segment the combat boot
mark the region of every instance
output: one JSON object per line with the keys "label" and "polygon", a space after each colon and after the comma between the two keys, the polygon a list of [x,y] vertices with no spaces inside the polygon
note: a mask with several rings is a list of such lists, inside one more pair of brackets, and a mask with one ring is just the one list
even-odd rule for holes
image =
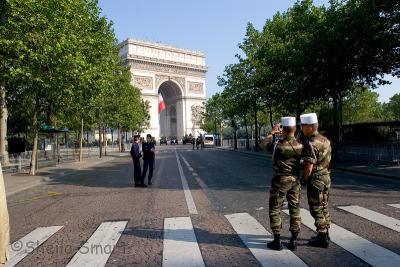
{"label": "combat boot", "polygon": [[288,248],[292,251],[298,250],[297,249],[297,239],[298,233],[292,233],[292,236],[288,245]]}
{"label": "combat boot", "polygon": [[267,247],[274,250],[282,250],[282,245],[280,239],[280,234],[274,234],[274,240],[268,243],[267,242]]}
{"label": "combat boot", "polygon": [[308,245],[315,247],[327,248],[329,246],[329,242],[327,237],[327,233],[318,233],[316,237],[308,242]]}

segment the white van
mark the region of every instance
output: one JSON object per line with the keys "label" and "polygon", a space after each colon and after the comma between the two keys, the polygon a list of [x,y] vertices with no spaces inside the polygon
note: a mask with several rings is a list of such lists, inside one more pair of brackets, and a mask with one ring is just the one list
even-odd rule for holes
{"label": "white van", "polygon": [[214,136],[210,134],[205,134],[204,137],[204,146],[214,146],[215,144],[214,140]]}

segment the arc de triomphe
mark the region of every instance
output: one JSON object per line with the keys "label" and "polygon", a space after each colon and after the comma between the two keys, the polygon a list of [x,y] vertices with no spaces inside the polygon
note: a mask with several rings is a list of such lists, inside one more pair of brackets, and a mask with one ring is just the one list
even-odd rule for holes
{"label": "arc de triomphe", "polygon": [[[120,56],[125,59],[131,68],[133,85],[141,89],[142,99],[149,102],[150,106],[150,127],[145,131],[158,139],[162,136],[182,138],[186,134],[191,134],[197,136],[197,132],[202,132],[199,125],[199,114],[204,105],[206,99],[205,76],[207,70],[204,53],[174,47],[157,43],[146,42],[133,39],[128,39],[121,43]],[[166,105],[166,109],[159,114],[158,110],[159,94],[161,94]]]}

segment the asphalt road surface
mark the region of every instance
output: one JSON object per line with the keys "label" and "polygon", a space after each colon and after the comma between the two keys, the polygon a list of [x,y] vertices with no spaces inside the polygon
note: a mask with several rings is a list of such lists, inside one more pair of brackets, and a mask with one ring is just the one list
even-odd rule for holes
{"label": "asphalt road surface", "polygon": [[[307,210],[306,187],[302,191],[302,226],[298,250],[293,253],[287,249],[277,252],[266,249],[266,243],[271,237],[268,216],[268,192],[272,174],[270,158],[214,149],[192,150],[190,146],[157,146],[153,185],[147,188],[133,188],[133,165],[129,156],[118,157],[108,162],[90,169],[82,170],[11,196],[8,200],[11,228],[12,260],[5,266],[308,266],[400,266],[400,181],[333,171],[330,210],[333,221],[331,232],[332,243],[328,249],[307,247],[307,241],[315,234],[312,220]],[[283,240],[286,244],[290,237],[287,215],[283,212]]]}

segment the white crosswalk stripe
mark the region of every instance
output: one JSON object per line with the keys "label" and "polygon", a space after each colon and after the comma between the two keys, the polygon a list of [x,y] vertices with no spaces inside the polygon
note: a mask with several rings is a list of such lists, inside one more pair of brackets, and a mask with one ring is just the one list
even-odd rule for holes
{"label": "white crosswalk stripe", "polygon": [[186,267],[197,266],[195,267],[205,266],[196,238],[191,220],[189,217],[179,217],[175,218],[166,218],[164,221],[164,237],[163,262],[162,266],[165,267],[171,266],[172,267]]}
{"label": "white crosswalk stripe", "polygon": [[262,266],[308,266],[291,251],[285,248],[281,251],[272,250],[267,248],[266,243],[272,240],[271,234],[254,218],[247,213],[236,213],[238,214],[224,215],[228,220],[243,242],[249,249]]}
{"label": "white crosswalk stripe", "polygon": [[400,204],[387,204],[390,206],[400,209]]}
{"label": "white crosswalk stripe", "polygon": [[41,227],[37,228],[19,240],[13,243],[10,247],[10,260],[6,263],[5,267],[11,267],[16,265],[22,260],[30,253],[47,240],[58,231],[64,227],[62,226],[51,226],[49,227]]}
{"label": "white crosswalk stripe", "polygon": [[127,221],[117,221],[115,222],[103,222],[93,234],[74,256],[67,266],[69,267],[94,266],[105,266],[106,263],[126,226]]}
{"label": "white crosswalk stripe", "polygon": [[[380,266],[384,267],[389,266],[398,266],[400,259],[400,255],[396,254],[389,250],[373,243],[341,227],[337,225],[332,223],[329,231],[332,242],[336,243],[336,244],[369,264],[373,266]],[[308,210],[301,209],[301,215],[302,223],[312,230],[315,230],[314,221]],[[285,214],[289,214],[289,210],[284,210]]]}
{"label": "white crosswalk stripe", "polygon": [[400,220],[395,219],[385,215],[365,208],[359,206],[353,205],[355,206],[344,206],[338,207],[338,208],[346,211],[353,214],[386,227],[395,231],[400,232]]}

